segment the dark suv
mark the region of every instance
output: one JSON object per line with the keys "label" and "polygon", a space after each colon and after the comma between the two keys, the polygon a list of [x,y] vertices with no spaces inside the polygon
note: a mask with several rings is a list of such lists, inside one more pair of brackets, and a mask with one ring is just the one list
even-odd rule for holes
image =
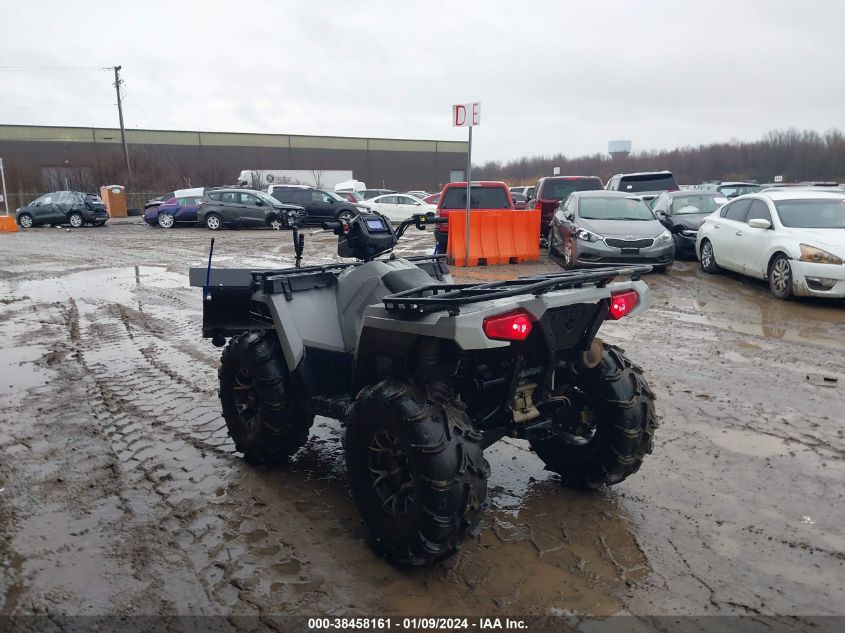
{"label": "dark suv", "polygon": [[87,223],[97,226],[103,226],[109,218],[104,204],[98,194],[73,191],[59,191],[41,196],[26,206],[16,210],[16,220],[19,226],[26,228],[42,224],[58,225],[68,224],[75,228],[81,227]]}
{"label": "dark suv", "polygon": [[218,230],[223,227],[234,228],[238,227],[253,228],[268,227],[276,229],[290,228],[305,221],[306,213],[303,208],[295,205],[282,204],[264,192],[237,188],[221,188],[206,191],[201,199],[197,216],[198,221],[211,230]]}
{"label": "dark suv", "polygon": [[541,211],[541,221],[540,234],[541,238],[547,234],[554,214],[560,203],[566,199],[572,192],[579,191],[602,190],[603,186],[601,179],[595,176],[555,176],[541,178],[534,189],[532,197],[526,204],[527,208]]}
{"label": "dark suv", "polygon": [[304,208],[307,214],[307,221],[313,223],[319,223],[330,220],[350,220],[363,210],[363,209],[334,193],[314,188],[309,188],[298,186],[291,186],[287,187],[275,187],[271,196],[281,202],[300,206]]}

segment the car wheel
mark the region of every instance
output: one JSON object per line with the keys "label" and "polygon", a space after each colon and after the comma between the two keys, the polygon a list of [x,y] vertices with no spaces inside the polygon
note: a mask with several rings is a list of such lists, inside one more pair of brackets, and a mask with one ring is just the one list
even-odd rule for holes
{"label": "car wheel", "polygon": [[83,226],[84,220],[81,214],[75,212],[71,213],[68,219],[69,224],[74,228],[79,228]]}
{"label": "car wheel", "polygon": [[165,228],[172,228],[175,223],[175,219],[172,213],[166,212],[159,214],[157,222],[160,227]]}
{"label": "car wheel", "polygon": [[772,294],[779,299],[786,300],[790,299],[793,295],[793,277],[789,260],[784,254],[779,254],[774,258],[769,271],[769,283]]}
{"label": "car wheel", "polygon": [[339,213],[337,217],[339,221],[349,222],[356,216],[353,212],[348,210],[344,210]]}
{"label": "car wheel", "polygon": [[715,274],[719,272],[720,268],[716,262],[712,243],[708,240],[703,240],[700,249],[700,266],[703,271],[709,274]]}
{"label": "car wheel", "polygon": [[553,229],[550,228],[546,240],[549,255],[551,256],[557,253],[557,250],[554,239],[554,234]]}
{"label": "car wheel", "polygon": [[205,224],[208,229],[215,231],[220,229],[222,225],[221,219],[219,215],[215,214],[208,214],[205,219]]}
{"label": "car wheel", "polygon": [[31,216],[25,213],[20,215],[18,219],[18,223],[20,227],[25,228],[31,228],[34,224]]}
{"label": "car wheel", "polygon": [[564,264],[563,264],[565,269],[573,269],[573,250],[571,242],[567,241],[564,244],[564,250],[563,254]]}

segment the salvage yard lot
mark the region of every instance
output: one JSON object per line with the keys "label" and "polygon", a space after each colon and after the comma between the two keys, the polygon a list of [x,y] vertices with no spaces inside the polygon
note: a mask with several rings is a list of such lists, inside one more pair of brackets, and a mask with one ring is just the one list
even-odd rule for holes
{"label": "salvage yard lot", "polygon": [[[198,228],[153,229],[132,218],[97,229],[34,229],[0,237],[0,544],[0,613],[211,614],[482,614],[573,613],[826,615],[845,613],[845,435],[842,412],[845,407],[845,301],[777,301],[764,283],[733,275],[705,276],[694,262],[678,261],[668,275],[648,275],[655,303],[643,316],[605,325],[600,336],[623,347],[642,368],[656,393],[660,422],[654,450],[638,473],[614,488],[587,494],[561,488],[523,442],[505,441],[489,449],[491,506],[479,541],[468,543],[457,556],[430,569],[398,570],[375,555],[347,490],[338,425],[318,417],[310,442],[283,468],[252,468],[232,451],[216,395],[219,351],[201,337],[200,291],[187,287],[187,268],[205,264],[210,233]],[[288,266],[294,260],[289,232],[225,231],[215,235],[216,266]],[[496,279],[559,269],[554,262],[453,271],[458,279]],[[332,234],[307,237],[304,265],[336,261]],[[431,252],[433,236],[410,230],[399,254]]]}

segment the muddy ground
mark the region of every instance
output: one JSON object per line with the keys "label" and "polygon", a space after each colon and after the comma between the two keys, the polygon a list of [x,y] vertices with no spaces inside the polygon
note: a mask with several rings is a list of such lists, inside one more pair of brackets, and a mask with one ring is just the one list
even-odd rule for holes
{"label": "muddy ground", "polygon": [[[841,302],[778,302],[761,283],[731,275],[705,276],[694,262],[679,262],[669,274],[648,276],[655,304],[645,316],[605,326],[600,336],[623,347],[643,368],[656,393],[661,424],[653,452],[639,473],[612,489],[587,494],[563,489],[522,441],[502,441],[489,450],[491,501],[481,536],[452,559],[431,569],[396,570],[369,547],[346,484],[337,423],[318,417],[312,438],[286,468],[255,468],[242,461],[227,437],[215,392],[219,351],[200,336],[200,294],[187,286],[187,268],[205,263],[210,233],[197,228],[152,229],[131,218],[99,229],[38,228],[0,238],[0,614],[448,614],[521,615],[539,613],[670,615],[721,614],[813,616],[845,613],[845,362],[845,304]],[[289,265],[290,236],[270,231],[225,231],[217,235],[217,265]],[[546,262],[530,267],[495,267],[459,273],[489,279],[557,268]],[[306,264],[333,260],[333,237],[321,234],[306,244]],[[429,252],[432,236],[411,231],[404,251]]]}

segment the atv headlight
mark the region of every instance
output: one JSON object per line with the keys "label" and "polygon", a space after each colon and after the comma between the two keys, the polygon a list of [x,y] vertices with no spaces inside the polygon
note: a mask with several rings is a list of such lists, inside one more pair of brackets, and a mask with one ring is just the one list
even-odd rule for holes
{"label": "atv headlight", "polygon": [[843,260],[835,255],[819,248],[804,244],[799,245],[801,253],[800,261],[815,263],[842,265]]}
{"label": "atv headlight", "polygon": [[575,231],[575,237],[580,240],[589,242],[593,242],[600,241],[602,237],[590,231],[583,228],[580,228]]}
{"label": "atv headlight", "polygon": [[672,234],[668,231],[663,231],[655,240],[655,245],[658,245],[670,243],[672,240]]}

